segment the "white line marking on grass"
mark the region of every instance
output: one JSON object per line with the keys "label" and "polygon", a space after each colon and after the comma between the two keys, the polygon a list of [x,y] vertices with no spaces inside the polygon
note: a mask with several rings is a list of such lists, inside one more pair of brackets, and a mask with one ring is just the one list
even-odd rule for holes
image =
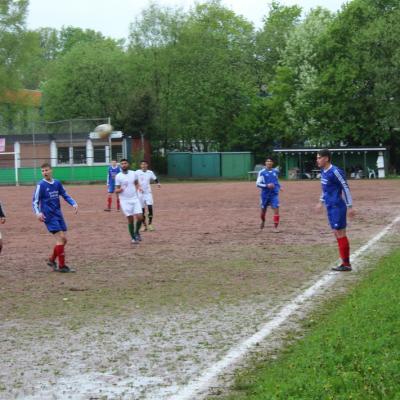
{"label": "white line marking on grass", "polygon": [[[237,344],[219,361],[206,370],[196,379],[190,382],[174,395],[170,397],[170,400],[192,400],[207,391],[213,382],[223,371],[243,358],[249,351],[253,347],[258,343],[266,339],[275,330],[297,311],[304,302],[312,298],[323,289],[326,289],[341,273],[329,272],[302,293],[281,309],[273,319],[263,325],[260,330],[250,337]],[[364,245],[354,252],[351,256],[353,262],[371,247],[383,238],[391,229],[396,224],[400,221],[400,214],[386,227]]]}

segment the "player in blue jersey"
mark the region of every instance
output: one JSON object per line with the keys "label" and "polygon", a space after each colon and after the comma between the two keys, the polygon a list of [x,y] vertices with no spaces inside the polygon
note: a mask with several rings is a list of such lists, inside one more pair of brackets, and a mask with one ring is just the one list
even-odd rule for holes
{"label": "player in blue jersey", "polygon": [[[2,208],[1,203],[0,204],[0,224],[4,224],[6,221],[6,217]],[[2,250],[2,235],[0,230],[0,254]]]}
{"label": "player in blue jersey", "polygon": [[331,154],[329,150],[323,149],[318,152],[317,159],[317,163],[321,170],[321,177],[322,193],[318,207],[320,209],[323,203],[325,205],[329,222],[332,229],[337,240],[339,252],[342,262],[340,266],[333,268],[336,271],[351,271],[350,254],[350,247],[346,232],[347,220],[347,212],[351,218],[355,215],[352,206],[352,198],[349,187],[346,180],[345,173],[340,169],[331,163]]}
{"label": "player in blue jersey", "polygon": [[[76,272],[71,268],[65,264],[65,246],[67,242],[66,232],[67,228],[61,209],[60,196],[69,204],[74,208],[76,214],[78,211],[78,206],[75,200],[68,195],[60,181],[53,179],[52,174],[52,168],[48,163],[44,163],[41,167],[41,171],[43,178],[37,185],[33,195],[32,207],[39,221],[44,222],[49,232],[54,235],[56,242],[53,252],[46,264],[54,269],[53,270],[61,272]],[[58,258],[58,266],[55,260]]]}
{"label": "player in blue jersey", "polygon": [[[108,192],[107,203],[107,207],[103,210],[106,211],[111,211],[112,201],[112,196],[114,192],[115,194],[115,178],[118,173],[122,171],[116,160],[112,160],[112,164],[109,166],[107,174],[107,188]],[[121,210],[120,209],[120,205],[119,196],[117,192],[116,194],[116,203],[117,211]]]}
{"label": "player in blue jersey", "polygon": [[274,232],[278,233],[279,231],[278,227],[280,220],[279,209],[280,205],[279,198],[279,194],[281,187],[278,179],[279,177],[279,170],[274,167],[274,160],[270,157],[268,157],[265,162],[265,168],[259,172],[256,184],[261,190],[260,200],[261,212],[261,223],[260,228],[263,229],[265,225],[265,219],[268,206],[271,206],[274,213],[273,217],[274,227]]}

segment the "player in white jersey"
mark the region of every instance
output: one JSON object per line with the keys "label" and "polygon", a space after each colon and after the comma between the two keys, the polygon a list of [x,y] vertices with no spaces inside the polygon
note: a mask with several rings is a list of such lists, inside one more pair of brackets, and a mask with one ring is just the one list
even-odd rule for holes
{"label": "player in white jersey", "polygon": [[133,171],[129,169],[129,161],[123,158],[120,162],[122,172],[118,173],[115,178],[116,193],[119,194],[120,204],[122,210],[128,221],[128,227],[132,243],[137,244],[141,241],[140,233],[140,229],[143,219],[141,203],[139,199],[139,193],[141,190],[139,183],[137,174]]}
{"label": "player in white jersey", "polygon": [[[152,193],[151,184],[153,182],[157,184],[159,189],[161,186],[154,172],[148,169],[148,161],[142,160],[140,164],[140,169],[136,171],[142,191],[142,192],[139,196],[141,200],[142,205],[143,219],[143,223],[145,227],[145,230],[149,229],[150,231],[154,230],[152,223],[153,219],[153,206],[154,202]],[[148,210],[148,226],[147,224],[145,215],[146,205]]]}

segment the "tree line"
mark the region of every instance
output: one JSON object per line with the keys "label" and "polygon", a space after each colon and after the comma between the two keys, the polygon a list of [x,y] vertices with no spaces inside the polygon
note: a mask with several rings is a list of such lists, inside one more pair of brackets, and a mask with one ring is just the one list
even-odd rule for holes
{"label": "tree line", "polygon": [[253,151],[259,158],[274,147],[339,145],[366,146],[386,145],[390,148],[392,168],[400,168],[398,153],[400,146],[400,0],[352,0],[335,13],[321,7],[313,9],[304,15],[299,6],[285,6],[274,0],[269,6],[260,29],[216,0],[198,4],[188,11],[162,7],[152,2],[131,25],[129,38],[114,40],[94,31],[71,27],[59,29],[42,28],[30,32],[25,26],[28,0],[3,0],[0,4],[0,93],[8,89],[20,87],[43,90],[42,118],[48,120],[82,117],[111,117],[115,127],[131,134],[142,134],[151,140],[154,149]]}

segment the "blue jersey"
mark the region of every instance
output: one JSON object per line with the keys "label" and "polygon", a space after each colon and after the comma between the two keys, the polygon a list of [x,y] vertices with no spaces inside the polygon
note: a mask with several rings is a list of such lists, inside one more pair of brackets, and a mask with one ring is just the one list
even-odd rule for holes
{"label": "blue jersey", "polygon": [[[261,170],[259,173],[256,184],[257,186],[258,187],[262,189],[262,192],[269,192],[274,194],[278,194],[280,190],[280,184],[278,179],[279,177],[279,171],[276,167],[270,170],[266,169]],[[271,183],[275,186],[271,189],[266,186]]]}
{"label": "blue jersey", "polygon": [[66,202],[72,206],[77,205],[76,201],[67,194],[61,182],[57,180],[53,180],[50,182],[43,179],[37,185],[33,195],[32,207],[36,215],[40,213],[44,214],[46,224],[50,223],[54,219],[63,219],[59,196],[63,197]]}
{"label": "blue jersey", "polygon": [[114,168],[115,167],[110,166],[108,169],[107,180],[107,185],[114,185],[115,183],[115,178],[117,174],[121,172],[121,168],[118,166]]}
{"label": "blue jersey", "polygon": [[322,190],[321,201],[324,202],[327,207],[333,207],[342,206],[346,205],[348,207],[352,206],[352,199],[349,187],[346,180],[345,174],[342,170],[332,164],[329,169],[325,170],[321,170],[321,178]]}

